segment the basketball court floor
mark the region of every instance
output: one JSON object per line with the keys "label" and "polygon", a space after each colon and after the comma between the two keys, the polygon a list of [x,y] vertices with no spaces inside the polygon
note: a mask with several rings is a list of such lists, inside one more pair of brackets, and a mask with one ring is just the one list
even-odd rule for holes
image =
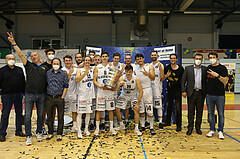
{"label": "basketball court floor", "polygon": [[[35,134],[33,136],[33,146],[25,146],[25,138],[17,137],[15,135],[15,114],[13,109],[10,115],[10,123],[7,133],[8,133],[6,142],[0,143],[0,159],[15,158],[37,158],[41,159],[56,158],[64,159],[75,158],[87,158],[91,159],[95,158],[112,159],[130,158],[143,159],[204,159],[240,159],[240,96],[239,94],[233,99],[227,96],[228,101],[226,101],[225,112],[225,127],[224,132],[225,136],[225,140],[220,140],[217,135],[211,138],[207,138],[206,135],[209,130],[209,126],[207,120],[207,115],[206,104],[204,107],[204,111],[202,129],[203,134],[199,135],[194,131],[191,136],[186,136],[187,126],[187,110],[186,99],[183,99],[183,130],[177,134],[175,125],[167,127],[163,130],[158,130],[156,122],[155,126],[157,134],[154,136],[150,135],[150,131],[147,129],[140,138],[133,133],[134,124],[132,123],[129,128],[133,129],[119,132],[117,136],[111,136],[108,132],[104,133],[101,133],[99,137],[94,137],[93,134],[89,137],[85,137],[82,139],[77,139],[77,133],[71,133],[70,128],[64,130],[66,135],[64,136],[62,141],[58,142],[55,137],[49,141],[44,140],[39,143],[36,141]],[[33,120],[33,129],[36,130],[36,112],[34,109]]]}

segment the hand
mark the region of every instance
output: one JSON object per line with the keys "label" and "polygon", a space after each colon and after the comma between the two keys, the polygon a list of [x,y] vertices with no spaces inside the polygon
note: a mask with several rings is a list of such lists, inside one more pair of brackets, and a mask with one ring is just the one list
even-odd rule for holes
{"label": "hand", "polygon": [[145,76],[149,76],[149,74],[145,69],[143,66],[143,70],[145,71],[139,71],[142,72]]}
{"label": "hand", "polygon": [[121,87],[122,86],[125,84],[125,81],[122,81],[119,83]]}
{"label": "hand", "polygon": [[215,72],[210,69],[206,72],[208,73],[215,77],[219,76],[219,74]]}
{"label": "hand", "polygon": [[8,36],[9,36],[8,39],[12,44],[16,44],[16,43],[13,36],[12,32],[8,33],[10,32],[7,32]]}
{"label": "hand", "polygon": [[64,100],[64,97],[62,97],[60,98]]}
{"label": "hand", "polygon": [[84,67],[84,62],[83,62],[79,64],[79,67],[82,68]]}
{"label": "hand", "polygon": [[73,64],[70,68],[69,73],[70,74],[72,74],[74,70]]}
{"label": "hand", "polygon": [[182,95],[185,99],[187,97],[187,93],[185,92],[183,92]]}
{"label": "hand", "polygon": [[171,71],[169,69],[166,75],[168,78],[171,74]]}
{"label": "hand", "polygon": [[139,111],[139,104],[137,103],[133,108],[134,110]]}

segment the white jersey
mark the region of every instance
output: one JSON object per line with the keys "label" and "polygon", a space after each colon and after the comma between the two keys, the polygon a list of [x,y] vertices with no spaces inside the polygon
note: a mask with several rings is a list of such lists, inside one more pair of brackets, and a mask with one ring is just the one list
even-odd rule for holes
{"label": "white jersey", "polygon": [[118,69],[120,72],[122,69],[122,64],[120,63],[117,64],[119,65],[115,66],[114,67],[113,63],[112,61],[112,66],[116,69]]}
{"label": "white jersey", "polygon": [[100,86],[104,86],[107,82],[109,71],[109,69],[110,67],[108,63],[106,67],[105,67],[101,64],[100,64],[96,67],[98,67],[98,74],[97,81]]}
{"label": "white jersey", "polygon": [[[70,95],[76,95],[77,93],[77,85],[75,80],[76,76],[76,71],[77,73],[78,68],[73,68],[74,70],[72,74],[71,73],[71,78],[69,82],[69,86],[67,91],[67,95],[68,95],[72,96]],[[65,67],[64,67],[60,70],[66,71],[68,74],[70,70]]]}
{"label": "white jersey", "polygon": [[79,68],[80,68],[79,65],[75,64],[73,64],[74,67]]}
{"label": "white jersey", "polygon": [[151,80],[152,86],[153,89],[155,87],[160,89],[162,93],[162,83],[160,73],[159,67],[157,62],[155,65],[152,63],[151,64],[150,62],[151,66],[152,64],[155,69],[155,79],[156,80],[152,81]]}
{"label": "white jersey", "polygon": [[136,76],[134,75],[132,75],[132,79],[130,80],[127,79],[126,75],[123,75],[123,79],[125,82],[123,86],[122,93],[123,95],[128,96],[134,96],[134,95],[136,96],[137,95],[137,91]]}
{"label": "white jersey", "polygon": [[144,68],[149,74],[150,69],[149,68],[150,65],[144,65],[143,67],[137,66],[135,67],[135,71],[134,71],[137,77],[139,78],[142,85],[143,90],[144,88],[148,88],[151,87],[151,79],[147,76],[146,76],[140,71],[144,71]]}
{"label": "white jersey", "polygon": [[[94,70],[90,69],[88,74],[78,83],[78,95],[80,98],[81,99],[86,99],[95,98],[95,93],[93,79],[93,71]],[[80,68],[81,72],[81,75],[85,73],[86,70],[84,68]]]}

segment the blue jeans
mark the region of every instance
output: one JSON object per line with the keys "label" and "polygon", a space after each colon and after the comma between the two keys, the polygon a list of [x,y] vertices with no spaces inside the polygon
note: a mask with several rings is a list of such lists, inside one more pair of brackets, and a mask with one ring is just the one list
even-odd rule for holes
{"label": "blue jeans", "polygon": [[26,92],[25,95],[25,128],[26,136],[32,136],[31,129],[31,121],[33,106],[34,108],[34,103],[36,104],[37,112],[37,128],[36,133],[42,133],[43,115],[43,111],[45,103],[45,97],[46,97],[45,93],[34,93]]}
{"label": "blue jeans", "polygon": [[16,116],[15,118],[16,128],[16,133],[22,132],[22,95],[21,93],[17,93],[15,94],[3,94],[1,95],[2,103],[2,111],[0,127],[0,134],[1,136],[5,136],[7,135],[6,131],[8,126],[9,119],[9,115],[12,107],[14,103],[15,112]]}
{"label": "blue jeans", "polygon": [[224,121],[224,114],[225,100],[225,96],[219,96],[207,95],[206,98],[206,102],[208,110],[208,115],[210,126],[210,130],[214,131],[216,130],[215,127],[215,116],[214,118],[215,105],[216,105],[218,113],[218,131],[222,131],[223,133]]}

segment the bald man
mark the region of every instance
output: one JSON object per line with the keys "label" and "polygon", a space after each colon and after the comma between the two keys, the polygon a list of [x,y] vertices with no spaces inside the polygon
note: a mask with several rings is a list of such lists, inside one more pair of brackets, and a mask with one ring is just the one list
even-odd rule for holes
{"label": "bald man", "polygon": [[12,33],[7,33],[9,37],[8,38],[8,39],[11,43],[13,47],[16,51],[22,62],[24,66],[26,71],[26,75],[27,79],[26,78],[25,99],[25,123],[26,141],[26,145],[28,146],[32,145],[32,141],[31,124],[32,110],[35,102],[37,110],[37,128],[36,133],[37,141],[40,142],[42,141],[42,134],[41,136],[42,131],[43,115],[43,111],[45,103],[46,91],[46,73],[47,69],[45,65],[41,65],[40,60],[41,57],[38,52],[32,52],[31,54],[31,58],[32,62],[28,61],[27,57],[23,54],[21,50],[18,46],[15,41]]}
{"label": "bald man", "polygon": [[7,55],[5,60],[7,64],[4,67],[0,68],[0,88],[2,89],[2,93],[1,97],[2,101],[2,109],[0,127],[0,141],[2,142],[6,141],[6,137],[7,133],[6,131],[8,126],[9,116],[12,107],[14,103],[14,105],[16,117],[15,116],[16,122],[16,129],[15,134],[16,136],[25,137],[25,135],[22,131],[22,98],[24,93],[25,85],[25,79],[23,71],[21,67],[19,67],[15,66],[15,56],[11,54]]}

